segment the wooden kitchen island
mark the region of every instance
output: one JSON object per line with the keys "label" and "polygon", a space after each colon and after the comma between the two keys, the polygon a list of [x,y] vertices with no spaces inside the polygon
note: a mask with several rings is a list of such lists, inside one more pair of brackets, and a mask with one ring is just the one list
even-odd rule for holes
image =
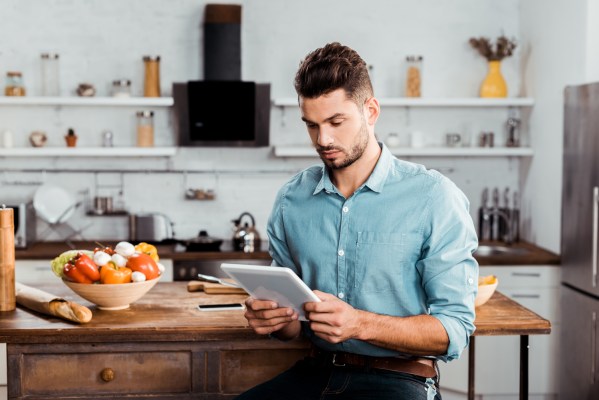
{"label": "wooden kitchen island", "polygon": [[[165,399],[228,399],[287,368],[308,353],[309,344],[302,340],[283,342],[254,334],[247,325],[242,311],[200,312],[196,305],[203,304],[244,301],[244,295],[208,295],[201,292],[187,292],[186,282],[158,283],[152,290],[128,309],[117,311],[102,311],[80,298],[59,282],[39,288],[90,307],[93,312],[93,321],[84,325],[72,324],[18,307],[15,311],[0,313],[0,341],[7,343],[8,365],[8,399],[158,398]],[[495,335],[521,335],[521,399],[528,398],[528,360],[527,355],[528,335],[550,333],[551,326],[549,322],[500,293],[495,293],[488,303],[477,309],[476,336]],[[474,338],[471,339],[470,355],[469,398],[474,398]]]}
{"label": "wooden kitchen island", "polygon": [[310,344],[304,341],[281,342],[254,334],[247,325],[242,311],[202,312],[197,309],[198,304],[242,302],[246,295],[207,295],[202,292],[188,292],[184,282],[158,284],[142,298],[125,310],[115,311],[101,311],[60,283],[39,288],[90,307],[93,313],[92,321],[84,325],[74,324],[30,311],[19,306],[15,311],[0,313],[0,342],[7,342],[8,374],[8,399],[133,398],[198,399],[228,399],[287,368],[307,353]]}

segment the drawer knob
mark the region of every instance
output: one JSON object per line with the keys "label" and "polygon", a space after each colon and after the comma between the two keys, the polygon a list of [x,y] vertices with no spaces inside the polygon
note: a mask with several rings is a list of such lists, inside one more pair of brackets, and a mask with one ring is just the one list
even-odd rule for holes
{"label": "drawer knob", "polygon": [[113,380],[115,376],[114,371],[110,368],[105,368],[101,371],[100,375],[102,380],[106,382],[109,382]]}

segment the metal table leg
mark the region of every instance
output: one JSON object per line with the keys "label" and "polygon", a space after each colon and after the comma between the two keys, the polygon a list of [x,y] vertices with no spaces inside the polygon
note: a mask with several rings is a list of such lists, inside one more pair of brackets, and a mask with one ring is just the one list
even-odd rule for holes
{"label": "metal table leg", "polygon": [[471,336],[470,338],[468,354],[468,400],[475,400],[475,337]]}
{"label": "metal table leg", "polygon": [[529,367],[528,363],[529,335],[520,335],[520,377],[519,400],[528,400],[528,371]]}

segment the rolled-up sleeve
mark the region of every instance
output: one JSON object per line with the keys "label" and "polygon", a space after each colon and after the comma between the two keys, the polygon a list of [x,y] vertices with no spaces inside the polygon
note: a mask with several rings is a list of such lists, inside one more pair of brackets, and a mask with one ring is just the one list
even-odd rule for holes
{"label": "rolled-up sleeve", "polygon": [[472,255],[479,243],[469,210],[469,202],[463,193],[448,179],[440,179],[429,200],[428,211],[429,215],[423,228],[424,241],[422,251],[422,257],[416,264],[422,279],[423,287],[426,293],[430,315],[438,319],[444,327],[449,338],[449,345],[446,354],[440,357],[443,362],[458,358],[463,350],[468,346],[469,340],[475,329],[475,313],[474,302],[478,287],[478,264]]}

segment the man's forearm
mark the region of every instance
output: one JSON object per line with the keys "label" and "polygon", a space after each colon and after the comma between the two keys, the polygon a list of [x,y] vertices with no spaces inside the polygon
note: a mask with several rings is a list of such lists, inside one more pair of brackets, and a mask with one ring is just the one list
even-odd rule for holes
{"label": "man's forearm", "polygon": [[420,315],[405,317],[396,317],[376,314],[364,311],[358,311],[360,328],[357,339],[369,342],[375,345],[415,355],[425,356],[446,354],[449,343],[449,339],[446,330],[438,319],[429,315]]}

